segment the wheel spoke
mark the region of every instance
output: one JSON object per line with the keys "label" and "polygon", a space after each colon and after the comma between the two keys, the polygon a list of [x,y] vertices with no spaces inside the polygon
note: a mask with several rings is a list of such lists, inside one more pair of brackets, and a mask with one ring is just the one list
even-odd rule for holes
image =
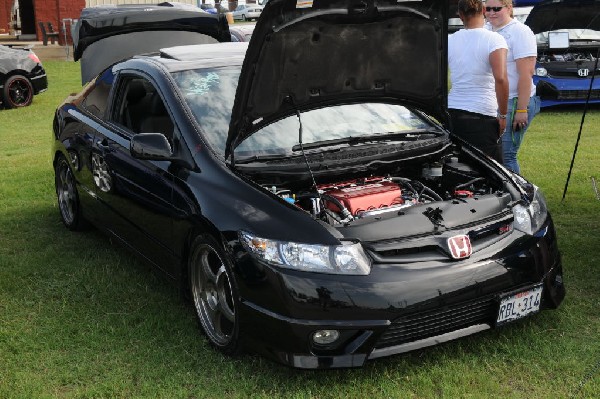
{"label": "wheel spoke", "polygon": [[213,270],[213,267],[212,263],[214,255],[212,252],[207,250],[203,252],[201,260],[202,273],[206,278],[206,280],[214,285],[216,285],[217,280],[217,276]]}
{"label": "wheel spoke", "polygon": [[217,282],[217,287],[218,303],[219,309],[224,317],[228,320],[233,323],[235,320],[235,311],[233,307],[233,301],[231,289],[229,280],[224,265],[219,270]]}
{"label": "wheel spoke", "polygon": [[207,318],[210,323],[214,325],[214,324],[219,318],[218,304],[216,302],[216,297],[212,295],[212,294],[208,292],[203,292],[203,302],[206,313]]}
{"label": "wheel spoke", "polygon": [[63,190],[66,185],[66,173],[64,169],[64,168],[60,167],[58,175],[59,179],[59,185]]}

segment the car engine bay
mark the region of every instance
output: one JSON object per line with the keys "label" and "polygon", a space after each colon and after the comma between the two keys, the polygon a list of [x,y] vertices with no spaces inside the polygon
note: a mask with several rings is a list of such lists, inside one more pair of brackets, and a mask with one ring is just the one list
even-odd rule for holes
{"label": "car engine bay", "polygon": [[566,52],[563,51],[559,52],[547,52],[541,53],[538,57],[538,63],[561,62],[591,62],[596,60],[594,53],[598,53],[595,51],[593,52],[589,50],[588,51]]}
{"label": "car engine bay", "polygon": [[261,175],[259,183],[267,190],[288,202],[311,214],[313,218],[323,221],[333,226],[344,226],[356,221],[376,220],[398,214],[414,206],[446,202],[453,204],[464,203],[487,196],[493,197],[508,196],[503,182],[497,177],[480,172],[489,169],[475,166],[478,161],[466,152],[451,151],[442,155],[424,160],[413,160],[391,170],[379,170],[367,175],[328,179],[326,182],[314,183],[310,181],[281,182],[274,184],[267,181],[268,175]]}

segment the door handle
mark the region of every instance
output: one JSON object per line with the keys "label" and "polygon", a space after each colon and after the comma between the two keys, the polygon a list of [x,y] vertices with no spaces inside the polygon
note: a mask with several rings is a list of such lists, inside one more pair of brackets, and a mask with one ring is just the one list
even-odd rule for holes
{"label": "door handle", "polygon": [[97,147],[102,150],[104,151],[108,151],[110,148],[107,140],[105,139],[103,140],[98,140],[96,143]]}

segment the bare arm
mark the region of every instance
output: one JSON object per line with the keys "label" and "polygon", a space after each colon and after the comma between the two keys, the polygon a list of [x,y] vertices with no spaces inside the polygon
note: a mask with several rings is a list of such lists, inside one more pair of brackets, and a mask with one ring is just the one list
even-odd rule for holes
{"label": "bare arm", "polygon": [[[528,57],[520,58],[516,60],[517,71],[519,76],[517,89],[518,95],[517,110],[527,110],[530,101],[532,82],[532,77],[534,73],[536,60],[536,56],[532,56]],[[528,121],[528,116],[527,112],[515,112],[515,115],[513,119],[513,128],[516,129],[518,124],[526,125]]]}
{"label": "bare arm", "polygon": [[[509,86],[507,74],[507,63],[506,59],[507,55],[507,49],[498,49],[489,54],[489,60],[494,78],[495,82],[495,89],[498,106],[498,112],[503,115],[507,114],[508,100]],[[499,119],[500,127],[499,135],[502,134],[506,126],[506,119],[501,118]]]}

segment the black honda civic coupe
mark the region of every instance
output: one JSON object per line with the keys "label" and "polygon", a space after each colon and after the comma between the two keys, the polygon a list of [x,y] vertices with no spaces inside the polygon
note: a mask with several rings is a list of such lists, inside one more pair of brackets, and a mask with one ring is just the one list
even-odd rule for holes
{"label": "black honda civic coupe", "polygon": [[[78,230],[91,223],[185,286],[208,342],[228,355],[248,350],[297,368],[359,367],[368,360],[414,350],[514,322],[560,304],[565,294],[561,261],[553,222],[538,188],[448,132],[447,100],[446,1],[321,1],[271,0],[266,6],[249,43],[213,43],[165,48],[106,66],[80,93],[69,98],[56,110],[52,153],[60,215],[67,229]],[[206,35],[230,37],[218,29]]]}

